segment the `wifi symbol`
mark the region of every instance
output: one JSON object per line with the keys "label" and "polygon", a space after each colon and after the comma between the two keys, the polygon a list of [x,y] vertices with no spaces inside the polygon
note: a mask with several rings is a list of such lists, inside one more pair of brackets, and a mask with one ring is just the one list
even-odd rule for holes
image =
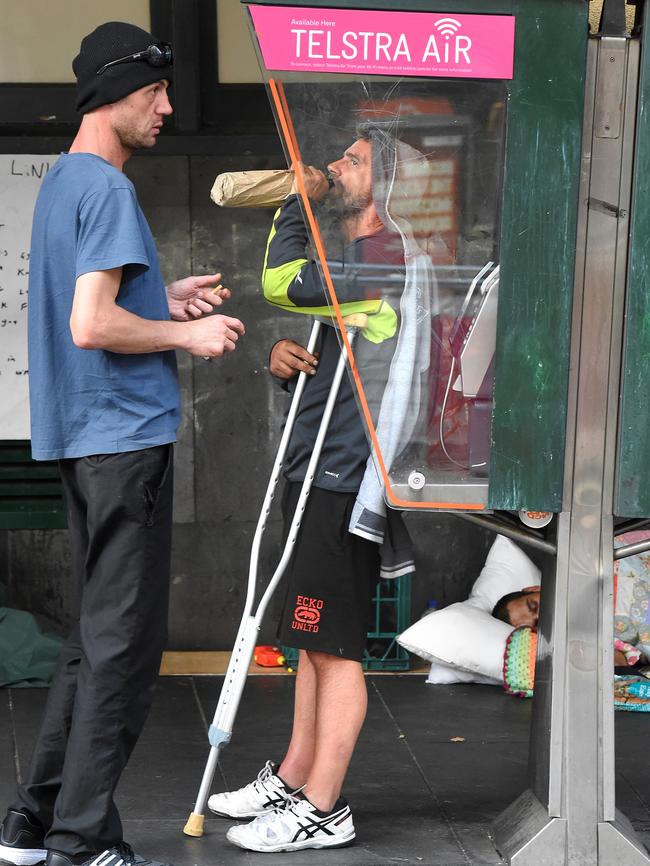
{"label": "wifi symbol", "polygon": [[447,18],[439,19],[434,25],[439,32],[447,38],[455,34],[461,27],[461,23],[455,19],[447,17]]}

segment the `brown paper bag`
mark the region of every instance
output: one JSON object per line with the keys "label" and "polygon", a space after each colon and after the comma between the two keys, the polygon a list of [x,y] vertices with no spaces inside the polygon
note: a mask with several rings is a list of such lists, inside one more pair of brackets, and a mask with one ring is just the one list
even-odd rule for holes
{"label": "brown paper bag", "polygon": [[257,171],[226,172],[217,176],[211,191],[211,198],[218,205],[224,207],[278,207],[290,192],[293,180],[293,173],[288,170],[262,170]]}

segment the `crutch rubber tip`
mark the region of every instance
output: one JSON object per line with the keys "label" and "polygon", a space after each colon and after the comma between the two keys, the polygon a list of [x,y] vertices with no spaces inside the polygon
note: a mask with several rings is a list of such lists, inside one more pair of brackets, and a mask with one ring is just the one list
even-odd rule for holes
{"label": "crutch rubber tip", "polygon": [[203,835],[204,831],[204,816],[191,812],[183,831],[187,836],[199,837]]}

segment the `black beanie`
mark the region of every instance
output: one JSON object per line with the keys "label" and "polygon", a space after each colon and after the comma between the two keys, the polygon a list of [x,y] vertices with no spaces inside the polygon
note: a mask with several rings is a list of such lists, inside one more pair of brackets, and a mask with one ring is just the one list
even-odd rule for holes
{"label": "black beanie", "polygon": [[143,50],[159,41],[148,32],[134,25],[123,22],[109,22],[99,26],[82,40],[79,53],[71,65],[77,79],[77,111],[83,114],[102,105],[118,101],[136,90],[162,79],[172,80],[172,66],[152,67],[145,59],[114,65],[98,76],[97,71],[107,63]]}

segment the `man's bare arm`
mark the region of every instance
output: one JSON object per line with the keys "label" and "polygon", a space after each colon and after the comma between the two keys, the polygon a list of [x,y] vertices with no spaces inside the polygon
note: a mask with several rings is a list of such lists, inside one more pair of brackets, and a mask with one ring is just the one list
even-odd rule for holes
{"label": "man's bare arm", "polygon": [[137,354],[176,349],[182,349],[193,355],[211,357],[217,357],[234,350],[238,337],[244,333],[244,327],[239,319],[218,315],[186,322],[147,320],[117,306],[116,300],[121,280],[122,268],[86,273],[77,279],[70,323],[74,344],[83,349],[102,349],[118,353]]}

